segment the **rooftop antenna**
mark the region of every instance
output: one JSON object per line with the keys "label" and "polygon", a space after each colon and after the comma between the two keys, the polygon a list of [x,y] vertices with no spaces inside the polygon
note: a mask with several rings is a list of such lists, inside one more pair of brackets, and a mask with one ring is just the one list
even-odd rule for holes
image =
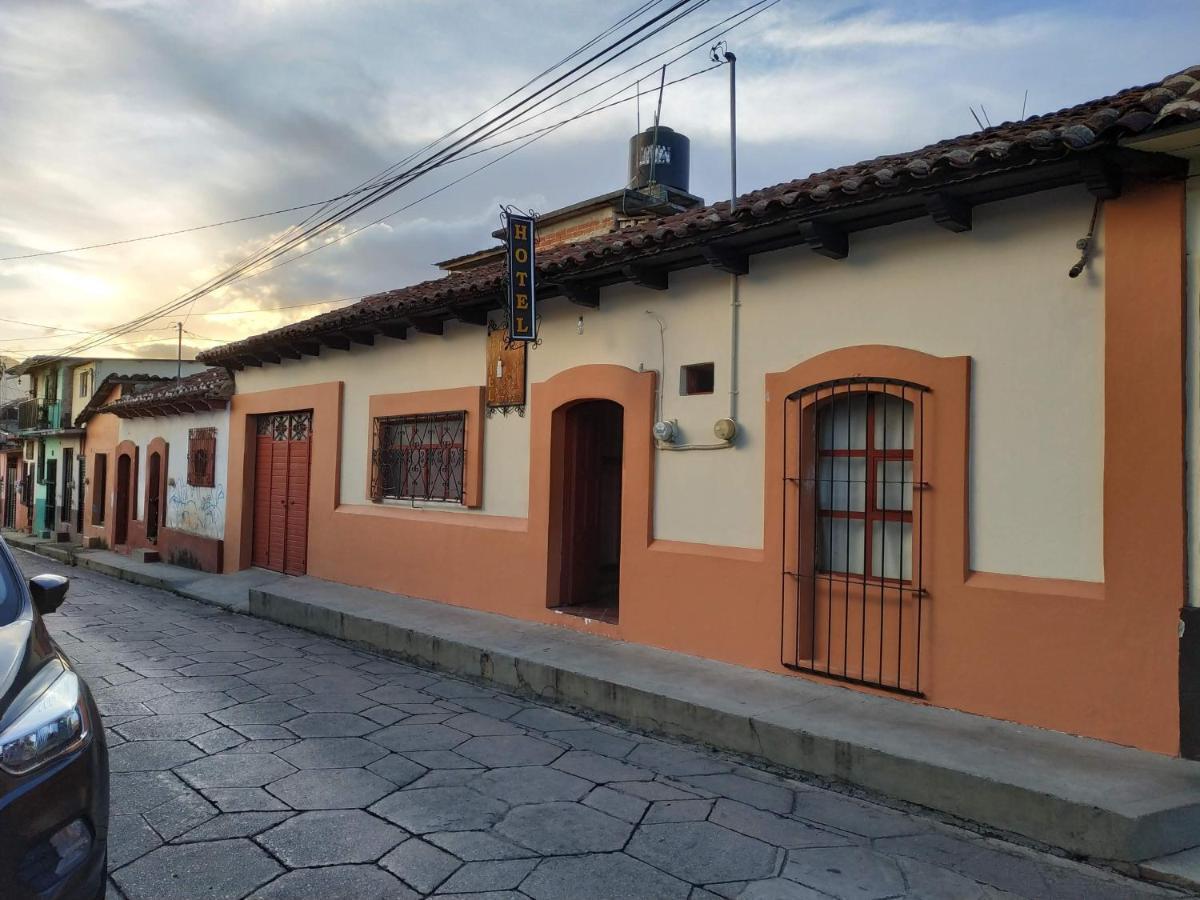
{"label": "rooftop antenna", "polygon": [[1025,89],[1021,112],[1021,118],[1022,122],[1025,119],[1027,103],[1029,93],[1028,89]]}
{"label": "rooftop antenna", "polygon": [[991,123],[985,108],[981,102],[980,109],[986,122],[988,127],[992,127],[992,123]]}
{"label": "rooftop antenna", "polygon": [[980,130],[984,130],[984,126],[978,115],[974,111],[973,107],[969,106],[969,109]]}
{"label": "rooftop antenna", "polygon": [[655,170],[658,153],[658,147],[657,142],[659,134],[659,125],[665,82],[666,64],[661,69],[659,97],[654,119],[654,132],[651,153],[650,184],[655,184]]}

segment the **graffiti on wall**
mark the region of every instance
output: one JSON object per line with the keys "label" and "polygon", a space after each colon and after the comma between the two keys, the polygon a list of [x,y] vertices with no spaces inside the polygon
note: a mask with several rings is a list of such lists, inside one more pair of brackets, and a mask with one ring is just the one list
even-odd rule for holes
{"label": "graffiti on wall", "polygon": [[222,537],[224,530],[225,504],[225,492],[223,486],[218,484],[212,487],[199,487],[183,483],[178,483],[169,489],[167,526],[174,529],[210,537]]}

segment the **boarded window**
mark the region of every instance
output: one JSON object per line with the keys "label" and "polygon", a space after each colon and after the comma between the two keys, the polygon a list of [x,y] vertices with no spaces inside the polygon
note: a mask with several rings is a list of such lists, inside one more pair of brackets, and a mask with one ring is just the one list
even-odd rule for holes
{"label": "boarded window", "polygon": [[462,502],[464,494],[465,430],[466,412],[453,412],[378,418],[374,420],[371,497],[374,502],[386,499]]}
{"label": "boarded window", "polygon": [[216,428],[194,428],[189,430],[189,438],[187,483],[192,486],[211,487],[215,485]]}

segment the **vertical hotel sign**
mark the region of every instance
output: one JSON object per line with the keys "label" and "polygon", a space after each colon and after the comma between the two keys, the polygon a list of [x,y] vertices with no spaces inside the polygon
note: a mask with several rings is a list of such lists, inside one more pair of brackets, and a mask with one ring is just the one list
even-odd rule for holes
{"label": "vertical hotel sign", "polygon": [[514,341],[536,341],[535,228],[534,217],[509,211],[506,215],[507,259],[509,282],[509,340]]}

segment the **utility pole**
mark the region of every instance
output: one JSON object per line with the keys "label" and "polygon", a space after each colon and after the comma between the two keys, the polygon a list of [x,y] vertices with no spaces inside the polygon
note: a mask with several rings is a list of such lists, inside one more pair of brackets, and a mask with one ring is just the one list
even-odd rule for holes
{"label": "utility pole", "polygon": [[182,344],[183,322],[177,322],[177,381],[181,380],[182,352]]}

